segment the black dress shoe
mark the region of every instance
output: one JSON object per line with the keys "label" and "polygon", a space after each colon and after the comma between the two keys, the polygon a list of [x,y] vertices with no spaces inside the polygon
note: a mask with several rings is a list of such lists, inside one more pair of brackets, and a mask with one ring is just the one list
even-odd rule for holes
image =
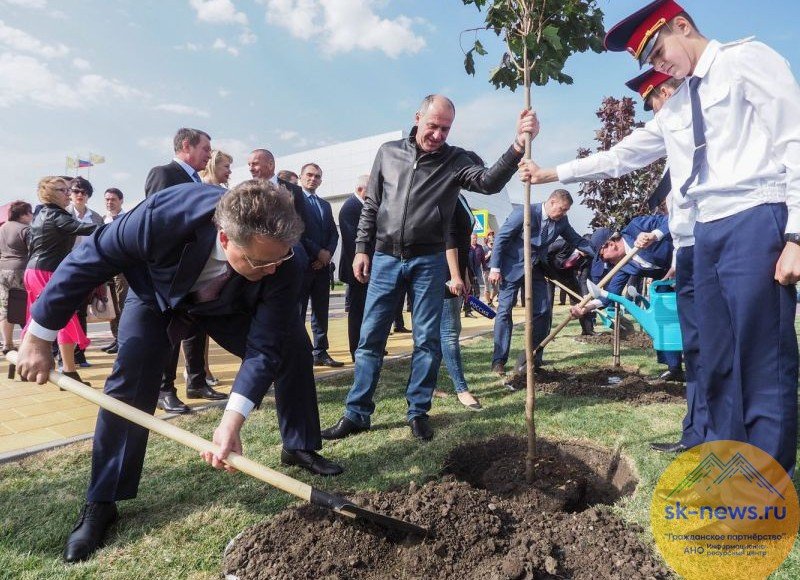
{"label": "black dress shoe", "polygon": [[395,333],[399,333],[403,334],[408,333],[412,333],[412,330],[409,329],[403,326],[399,327],[395,327],[394,332]]}
{"label": "black dress shoe", "polygon": [[62,556],[66,562],[78,562],[88,559],[103,543],[107,530],[118,518],[118,512],[114,502],[87,502],[80,513],[79,518],[68,539]]}
{"label": "black dress shoe", "polygon": [[176,394],[172,393],[165,394],[159,394],[157,407],[168,412],[181,414],[190,413],[191,409],[178,398]]}
{"label": "black dress shoe", "polygon": [[665,371],[658,376],[658,379],[665,381],[683,382],[685,378],[684,373],[681,369],[669,369]]}
{"label": "black dress shoe", "polygon": [[368,426],[364,427],[360,426],[354,422],[343,416],[335,425],[327,429],[321,430],[321,435],[323,439],[339,439],[344,438],[350,435],[369,430]]}
{"label": "black dress shoe", "polygon": [[674,443],[663,443],[655,442],[649,444],[652,450],[662,453],[680,453],[689,449],[687,446],[680,442]]}
{"label": "black dress shoe", "polygon": [[201,398],[209,400],[220,400],[227,399],[228,395],[215,390],[209,386],[205,385],[203,387],[195,389],[196,388],[187,388],[187,398]]}
{"label": "black dress shoe", "polygon": [[424,441],[428,441],[432,439],[434,434],[433,430],[430,425],[429,418],[423,414],[412,419],[410,423],[410,426],[413,436]]}
{"label": "black dress shoe", "polygon": [[333,359],[327,354],[315,357],[314,358],[314,366],[326,366],[335,368],[344,366],[344,363]]}
{"label": "black dress shoe", "polygon": [[118,344],[116,340],[113,341],[113,342],[106,346],[101,348],[102,351],[110,354],[114,354],[118,352]]}
{"label": "black dress shoe", "polygon": [[297,450],[290,450],[282,449],[281,454],[281,463],[284,465],[292,465],[300,467],[309,471],[317,475],[326,476],[334,476],[343,472],[343,468],[337,464],[326,459],[315,451]]}

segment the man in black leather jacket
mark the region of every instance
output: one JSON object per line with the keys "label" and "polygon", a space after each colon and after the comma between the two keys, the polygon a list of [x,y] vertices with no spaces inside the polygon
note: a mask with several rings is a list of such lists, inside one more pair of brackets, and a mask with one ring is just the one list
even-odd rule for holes
{"label": "man in black leather jacket", "polygon": [[[427,416],[441,361],[440,324],[447,271],[445,259],[445,237],[461,188],[486,194],[498,193],[514,174],[523,153],[525,133],[538,134],[538,122],[533,111],[524,111],[519,115],[514,143],[491,168],[486,168],[475,154],[445,143],[455,116],[454,104],[443,95],[429,95],[423,101],[415,117],[415,125],[408,138],[383,144],[378,151],[369,180],[367,194],[359,222],[353,271],[356,279],[369,285],[359,344],[355,354],[354,383],[347,396],[345,413],[336,425],[323,431],[323,438],[335,439],[369,429],[371,415],[374,410],[373,394],[379,377],[385,345],[399,296],[406,290],[411,294],[413,305],[412,321],[414,344],[410,375],[406,391],[408,406],[407,418],[414,436],[427,441],[434,435]],[[368,257],[374,248],[374,259]]]}

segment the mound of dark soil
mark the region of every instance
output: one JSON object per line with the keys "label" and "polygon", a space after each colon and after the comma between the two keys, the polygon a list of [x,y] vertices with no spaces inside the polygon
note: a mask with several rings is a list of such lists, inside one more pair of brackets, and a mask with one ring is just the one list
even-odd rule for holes
{"label": "mound of dark soil", "polygon": [[[352,498],[364,507],[427,527],[430,532],[426,538],[405,537],[360,520],[350,521],[327,510],[308,505],[285,511],[272,519],[247,529],[230,543],[223,561],[223,576],[242,579],[312,578],[317,579],[478,579],[485,580],[532,579],[659,579],[672,577],[637,536],[641,528],[628,526],[603,507],[592,507],[578,513],[543,509],[545,501],[532,506],[530,500],[538,495],[518,484],[499,494],[488,490],[498,478],[485,476],[498,471],[500,457],[519,462],[525,446],[519,438],[503,437],[453,451],[446,465],[449,472],[442,479],[389,492],[360,494]],[[571,507],[575,510],[587,502],[601,479],[616,497],[636,486],[626,462],[611,454],[584,446],[550,446],[542,448],[557,453],[539,466],[553,465],[553,470],[542,474],[542,496],[550,495],[557,482],[556,472],[578,476],[581,465],[584,469],[581,499]],[[477,486],[457,479],[466,474],[481,479],[485,485]],[[621,489],[612,482],[626,480]]]}
{"label": "mound of dark soil", "polygon": [[[653,350],[652,338],[647,333],[641,332],[630,332],[621,336],[621,342],[625,348],[639,348]],[[613,332],[603,332],[592,336],[579,335],[575,337],[575,341],[591,344],[613,345]]]}
{"label": "mound of dark soil", "polygon": [[[685,387],[682,383],[670,382],[644,377],[636,373],[619,368],[615,369],[607,368],[587,372],[578,368],[571,368],[560,370],[550,370],[545,367],[536,372],[536,388],[537,392],[573,397],[592,397],[615,401],[625,401],[634,406],[639,406],[657,403],[680,403],[685,401]],[[526,376],[522,374],[510,378],[507,382],[519,389],[526,389]]]}

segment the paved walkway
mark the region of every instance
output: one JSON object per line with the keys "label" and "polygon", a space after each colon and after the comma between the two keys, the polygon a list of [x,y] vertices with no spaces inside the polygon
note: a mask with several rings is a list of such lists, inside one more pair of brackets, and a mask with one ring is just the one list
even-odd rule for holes
{"label": "paved walkway", "polygon": [[[95,425],[97,406],[50,384],[39,385],[6,378],[7,363],[3,362],[0,367],[0,463],[35,452],[91,437]],[[114,355],[107,355],[98,349],[112,341],[109,330],[97,333],[90,333],[93,342],[87,353],[91,368],[79,369],[82,378],[91,382],[93,388],[101,390],[114,362]],[[343,369],[315,368],[315,374],[319,378],[353,371],[347,344],[346,318],[337,317],[330,320],[329,336],[330,346],[329,352],[333,358],[347,363]],[[209,355],[212,372],[220,379],[219,390],[228,393],[239,366],[239,360],[212,343]],[[409,355],[413,349],[411,334],[391,334],[387,346],[390,359]],[[492,321],[479,316],[475,318],[462,318],[463,324],[462,340],[491,331]],[[209,401],[186,398],[185,385],[179,379],[178,396],[195,410],[209,406]],[[515,320],[524,320],[524,311],[520,309],[514,313]],[[164,412],[158,410],[158,416],[167,416]],[[410,323],[410,316],[406,314],[406,322]]]}

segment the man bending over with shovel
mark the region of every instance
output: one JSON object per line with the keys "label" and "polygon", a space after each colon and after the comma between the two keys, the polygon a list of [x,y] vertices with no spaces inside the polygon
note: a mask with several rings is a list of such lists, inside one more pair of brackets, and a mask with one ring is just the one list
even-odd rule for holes
{"label": "man bending over with shovel", "polygon": [[[119,354],[104,388],[107,394],[151,414],[156,408],[161,372],[170,348],[194,322],[200,326],[222,347],[243,359],[225,411],[212,440],[221,447],[219,454],[204,453],[202,458],[216,468],[232,469],[223,462],[231,451],[241,452],[240,428],[250,411],[260,403],[274,379],[275,401],[283,444],[281,463],[300,466],[318,475],[337,475],[343,469],[315,452],[322,446],[309,340],[296,309],[285,308],[296,299],[303,267],[291,249],[298,241],[303,227],[287,192],[264,180],[251,180],[226,192],[220,187],[194,183],[177,185],[152,196],[122,217],[99,230],[71,253],[54,274],[53,280],[32,307],[32,320],[19,350],[18,367],[21,376],[43,385],[52,366],[50,342],[91,288],[122,272],[131,286],[118,330]],[[110,525],[117,519],[116,501],[136,497],[149,431],[102,409],[98,416],[93,445],[92,471],[87,501],[64,549],[64,559],[70,563],[88,558],[99,548]]]}

